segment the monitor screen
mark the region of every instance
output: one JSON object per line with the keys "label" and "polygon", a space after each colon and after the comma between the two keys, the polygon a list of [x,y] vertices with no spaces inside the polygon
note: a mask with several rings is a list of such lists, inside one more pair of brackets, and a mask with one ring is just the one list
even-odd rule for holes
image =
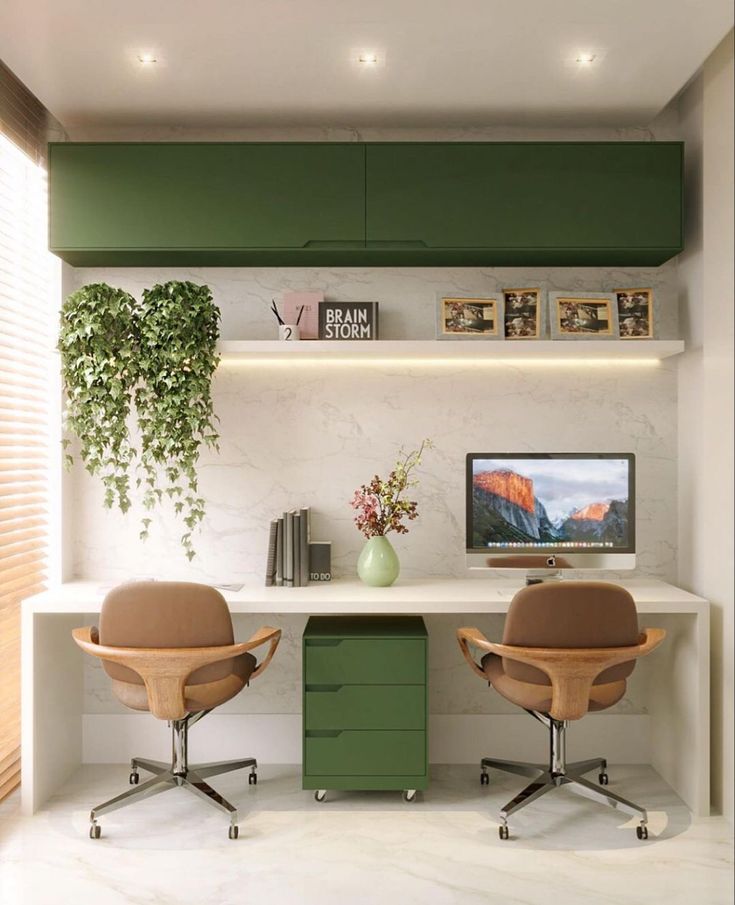
{"label": "monitor screen", "polygon": [[467,553],[506,554],[530,553],[589,554],[626,554],[635,552],[635,519],[634,458],[633,454],[588,454],[470,453],[467,458]]}

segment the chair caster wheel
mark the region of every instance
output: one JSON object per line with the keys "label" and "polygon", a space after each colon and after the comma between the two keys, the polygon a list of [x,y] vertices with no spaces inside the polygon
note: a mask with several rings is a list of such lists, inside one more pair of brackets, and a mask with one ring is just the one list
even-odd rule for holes
{"label": "chair caster wheel", "polygon": [[314,797],[317,802],[323,802],[326,797],[326,790],[318,790],[314,792]]}
{"label": "chair caster wheel", "polygon": [[248,776],[248,784],[251,785],[257,785],[257,773],[253,772],[251,772]]}
{"label": "chair caster wheel", "polygon": [[509,830],[507,824],[499,826],[498,830],[499,834],[499,838],[502,840],[509,840]]}
{"label": "chair caster wheel", "polygon": [[481,785],[488,785],[489,783],[489,775],[486,771],[482,771],[481,773],[480,780]]}
{"label": "chair caster wheel", "polygon": [[605,786],[609,785],[609,775],[605,772],[603,772],[598,775],[598,781],[600,785]]}
{"label": "chair caster wheel", "polygon": [[231,825],[228,831],[228,835],[229,839],[234,840],[238,839],[239,833],[239,827],[236,825]]}
{"label": "chair caster wheel", "polygon": [[639,840],[644,840],[648,839],[648,830],[646,824],[641,824],[636,827],[636,835]]}
{"label": "chair caster wheel", "polygon": [[101,826],[95,823],[91,825],[89,831],[89,835],[90,839],[99,839],[101,835]]}
{"label": "chair caster wheel", "polygon": [[416,792],[415,788],[410,790],[404,790],[402,793],[402,797],[404,802],[411,802],[415,800]]}
{"label": "chair caster wheel", "polygon": [[129,776],[129,785],[137,785],[139,782],[139,773],[136,771],[132,771]]}

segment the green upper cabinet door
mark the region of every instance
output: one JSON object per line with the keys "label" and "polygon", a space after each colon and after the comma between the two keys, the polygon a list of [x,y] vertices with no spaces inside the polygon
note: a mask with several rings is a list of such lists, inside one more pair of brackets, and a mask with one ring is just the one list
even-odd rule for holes
{"label": "green upper cabinet door", "polygon": [[50,248],[72,263],[166,263],[219,263],[238,262],[240,253],[252,250],[337,250],[365,246],[364,181],[365,147],[352,143],[61,143],[50,145]]}
{"label": "green upper cabinet door", "polygon": [[388,143],[367,145],[367,246],[388,256],[401,248],[419,263],[421,258],[472,263],[525,264],[659,264],[682,249],[682,144],[645,142],[534,143]]}

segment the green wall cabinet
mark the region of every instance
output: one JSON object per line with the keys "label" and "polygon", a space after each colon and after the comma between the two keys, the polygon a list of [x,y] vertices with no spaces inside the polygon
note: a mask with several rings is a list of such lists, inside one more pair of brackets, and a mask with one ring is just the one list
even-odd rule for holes
{"label": "green wall cabinet", "polygon": [[364,248],[365,233],[364,186],[365,148],[354,143],[56,143],[49,146],[50,200],[50,248],[73,265],[127,265],[288,263],[288,254],[320,252],[337,255],[352,247]]}
{"label": "green wall cabinet", "polygon": [[387,258],[438,259],[449,263],[591,265],[632,264],[657,265],[682,250],[682,188],[683,146],[679,143],[520,143],[392,143],[367,145],[367,244]]}
{"label": "green wall cabinet", "polygon": [[376,617],[360,616],[310,617],[303,636],[303,788],[312,790],[347,789],[419,790],[428,785],[427,739],[427,634],[423,620],[417,616]]}
{"label": "green wall cabinet", "polygon": [[658,265],[682,250],[682,142],[536,142],[316,143],[51,143],[49,150],[50,202],[50,249],[75,266],[214,265],[278,266],[545,265]]}

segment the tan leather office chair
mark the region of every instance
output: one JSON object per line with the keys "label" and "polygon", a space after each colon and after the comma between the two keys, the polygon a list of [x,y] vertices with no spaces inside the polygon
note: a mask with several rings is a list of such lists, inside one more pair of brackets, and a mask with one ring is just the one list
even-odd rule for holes
{"label": "tan leather office chair", "polygon": [[[488,784],[488,767],[535,779],[500,811],[499,838],[508,839],[508,818],[549,791],[563,785],[584,796],[640,818],[636,831],[639,839],[648,838],[646,810],[610,792],[601,790],[582,775],[598,768],[600,786],[608,785],[607,762],[602,757],[566,764],[565,737],[568,721],[581,719],[588,711],[599,711],[614,705],[625,693],[627,677],[632,673],[637,658],[651,652],[664,640],[665,630],[650,628],[640,633],[634,601],[625,589],[610,583],[583,581],[559,581],[536,584],[522,589],[513,597],[505,622],[502,644],[491,642],[477,628],[459,628],[457,634],[461,650],[473,670],[508,700],[526,710],[550,730],[549,767],[530,763],[507,761],[486,757],[481,759],[481,783]],[[486,652],[478,665],[468,647],[472,646]]]}
{"label": "tan leather office chair", "polygon": [[[73,630],[73,638],[84,651],[102,660],[103,667],[112,680],[113,692],[123,704],[135,710],[146,711],[172,725],[172,764],[136,757],[131,760],[130,784],[139,785],[139,767],[155,775],[151,779],[91,810],[90,838],[99,838],[102,831],[97,819],[104,814],[177,786],[185,788],[230,816],[229,838],[238,837],[238,810],[204,781],[212,776],[250,766],[249,783],[257,783],[257,759],[249,758],[190,766],[188,762],[188,729],[217,706],[231,699],[266,668],[278,647],[281,630],[263,626],[245,643],[234,643],[232,620],[225,599],[213,588],[196,583],[147,581],[124,584],[107,593],[100,615],[99,630],[91,626]],[[269,641],[268,653],[259,665],[250,651]]]}

